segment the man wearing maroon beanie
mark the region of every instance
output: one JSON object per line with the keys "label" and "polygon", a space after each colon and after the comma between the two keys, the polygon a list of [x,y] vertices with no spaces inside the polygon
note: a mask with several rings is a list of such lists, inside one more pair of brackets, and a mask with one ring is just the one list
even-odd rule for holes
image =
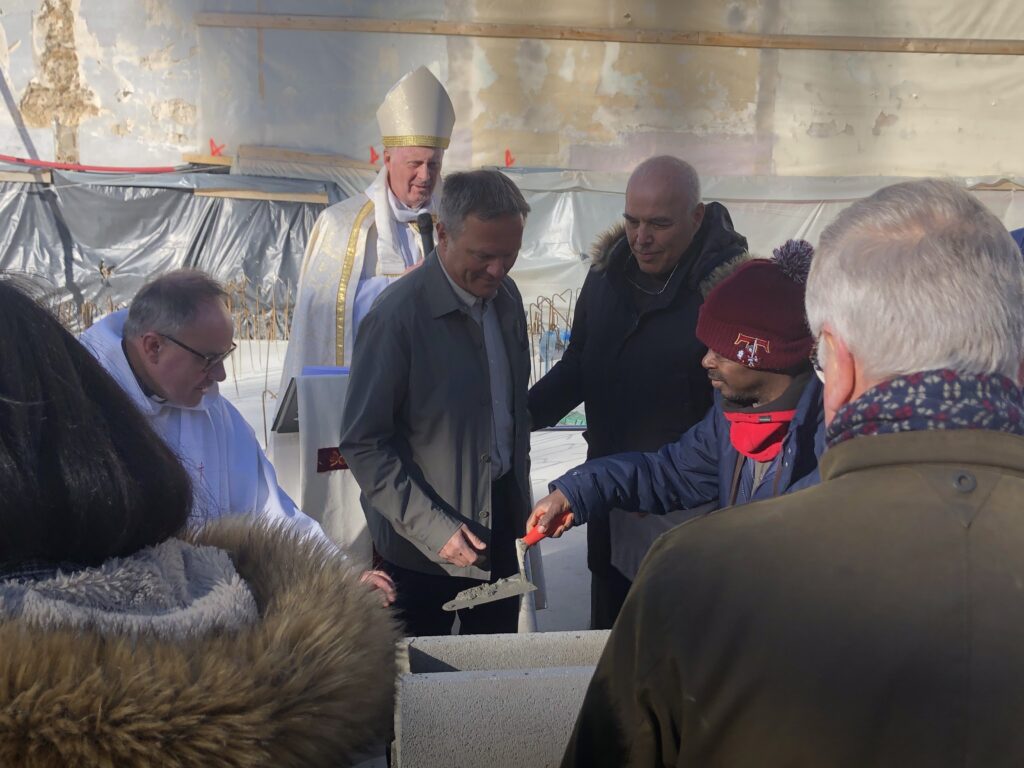
{"label": "man wearing maroon beanie", "polygon": [[614,508],[658,514],[680,509],[693,509],[714,501],[721,508],[772,497],[818,483],[817,461],[824,448],[822,389],[811,363],[813,341],[804,318],[804,290],[813,250],[805,241],[789,241],[768,260],[749,261],[713,289],[701,307],[696,334],[708,348],[702,363],[716,392],[715,402],[704,419],[675,441],[652,453],[626,453],[586,462],[550,484],[551,493],[537,504],[528,524],[548,529],[555,517],[571,509],[571,520],[551,530],[555,537],[571,526],[606,514]]}
{"label": "man wearing maroon beanie", "polygon": [[777,470],[784,441],[797,414],[799,402],[812,378],[810,359],[813,343],[805,318],[804,291],[813,249],[806,241],[791,241],[775,251],[773,259],[750,261],[712,291],[701,310],[695,334],[709,349],[702,363],[721,398],[717,403],[729,425],[729,441],[737,455],[728,497],[720,500],[721,507],[751,500],[765,478],[772,477],[771,496],[777,496],[784,473]]}

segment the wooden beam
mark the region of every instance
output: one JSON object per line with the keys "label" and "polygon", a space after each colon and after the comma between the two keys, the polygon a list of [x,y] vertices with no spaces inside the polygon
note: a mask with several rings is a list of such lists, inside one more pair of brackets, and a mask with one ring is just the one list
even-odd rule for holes
{"label": "wooden beam", "polygon": [[33,183],[39,183],[48,184],[52,183],[52,176],[50,171],[40,170],[32,170],[28,171],[0,171],[0,182]]}
{"label": "wooden beam", "polygon": [[214,27],[456,36],[698,46],[767,49],[872,52],[990,55],[1024,55],[1024,40],[945,38],[768,34],[640,29],[402,19],[377,19],[331,16],[226,13],[199,13],[194,16],[198,27]]}
{"label": "wooden beam", "polygon": [[231,166],[233,161],[231,156],[218,155],[218,156],[198,154],[199,153],[185,153],[181,155],[184,162],[204,165]]}
{"label": "wooden beam", "polygon": [[211,197],[250,200],[259,200],[327,204],[329,201],[327,193],[300,193],[270,192],[248,189],[195,189],[194,194],[201,197]]}
{"label": "wooden beam", "polygon": [[369,163],[353,159],[345,155],[316,153],[267,146],[251,145],[243,145],[238,148],[237,155],[240,161],[247,160],[279,161],[324,167],[325,166],[351,168],[361,170],[378,171],[379,167]]}
{"label": "wooden beam", "polygon": [[981,182],[968,187],[972,191],[1017,191],[1024,190],[1024,185],[1010,179],[1003,178],[993,182]]}

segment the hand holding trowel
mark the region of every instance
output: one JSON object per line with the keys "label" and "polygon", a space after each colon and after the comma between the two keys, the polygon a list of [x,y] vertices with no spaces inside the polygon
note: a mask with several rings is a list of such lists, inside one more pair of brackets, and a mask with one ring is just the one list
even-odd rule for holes
{"label": "hand holding trowel", "polygon": [[[527,577],[525,558],[528,549],[549,535],[560,535],[562,531],[572,525],[572,511],[566,506],[562,511],[558,512],[552,521],[545,526],[533,525],[524,538],[519,538],[515,540],[518,568],[517,575],[468,589],[459,593],[450,601],[442,605],[445,611],[455,611],[511,597],[521,596],[533,591],[537,588]],[[538,517],[538,511],[543,504],[543,500],[532,513],[530,521],[532,524]]]}

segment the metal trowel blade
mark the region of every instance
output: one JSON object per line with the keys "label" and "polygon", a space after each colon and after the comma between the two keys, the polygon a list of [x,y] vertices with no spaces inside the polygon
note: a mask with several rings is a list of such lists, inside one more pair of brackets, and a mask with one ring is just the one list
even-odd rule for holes
{"label": "metal trowel blade", "polygon": [[519,572],[516,576],[500,579],[490,584],[485,584],[465,590],[457,594],[453,599],[442,606],[445,611],[453,611],[488,603],[507,598],[524,595],[536,590],[536,586],[527,579],[525,563],[526,552],[528,548],[522,539],[516,539],[515,543]]}
{"label": "metal trowel blade", "polygon": [[453,599],[442,606],[445,611],[454,611],[469,608],[507,598],[526,594],[538,588],[521,576],[517,575],[512,577],[504,578],[489,584],[485,584],[465,590],[457,594]]}

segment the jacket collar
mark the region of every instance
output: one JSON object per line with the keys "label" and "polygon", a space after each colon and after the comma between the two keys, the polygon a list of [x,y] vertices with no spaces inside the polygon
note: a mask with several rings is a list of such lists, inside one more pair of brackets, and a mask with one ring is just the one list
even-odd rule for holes
{"label": "jacket collar", "polygon": [[[790,432],[794,431],[808,421],[815,422],[823,420],[822,394],[823,386],[818,376],[811,376],[798,401],[796,412],[791,423]],[[717,408],[724,414],[723,399],[719,392],[715,392],[714,395]]]}
{"label": "jacket collar", "polygon": [[[66,764],[95,764],[101,754],[109,765],[198,764],[196,744],[208,743],[212,732],[227,761],[239,765],[263,765],[305,762],[310,765],[355,764],[367,747],[386,734],[394,707],[395,645],[402,635],[393,617],[322,542],[298,538],[268,521],[243,516],[218,520],[188,538],[207,557],[212,546],[228,552],[241,584],[247,584],[258,605],[256,623],[234,632],[211,632],[183,643],[149,633],[137,636],[101,635],[93,626],[79,631],[52,632],[21,621],[0,621],[0,711],[15,712],[26,722],[46,722],[47,727],[31,733],[31,742],[41,755],[62,755]],[[0,728],[0,754],[24,754],[27,740],[14,728]],[[270,700],[305,714],[285,718]],[[88,713],[91,738],[82,738],[82,713]],[[236,713],[246,711],[246,728],[239,728]],[[296,664],[296,647],[301,649],[303,663]],[[265,739],[253,738],[252,733],[267,734]]]}
{"label": "jacket collar", "polygon": [[798,402],[797,412],[793,420],[793,426],[797,427],[801,425],[811,416],[820,420],[823,415],[822,401],[823,393],[823,384],[816,375],[812,375],[809,380]]}
{"label": "jacket collar", "polygon": [[139,409],[149,417],[160,411],[161,405],[146,396],[131,369],[122,346],[123,329],[128,313],[128,309],[123,309],[106,316],[83,333],[80,340],[93,354],[127,394]]}
{"label": "jacket collar", "polygon": [[451,287],[440,263],[436,247],[425,259],[422,267],[424,291],[432,317],[439,318],[456,311],[465,310],[464,305]]}
{"label": "jacket collar", "polygon": [[108,315],[85,331],[79,339],[92,353],[106,370],[117,382],[139,409],[148,417],[155,416],[166,408],[184,410],[199,411],[208,410],[219,396],[219,387],[215,384],[196,406],[186,406],[164,401],[158,401],[147,396],[143,391],[128,361],[122,346],[123,329],[128,313],[128,309],[123,309]]}
{"label": "jacket collar", "polygon": [[[728,211],[721,203],[711,202],[706,204],[704,218],[690,245],[682,257],[682,262],[665,293],[673,297],[684,283],[690,290],[698,290],[704,297],[717,282],[727,276],[740,264],[750,258],[746,238],[735,231]],[[601,234],[590,250],[593,268],[598,271],[606,271],[617,276],[615,283],[624,283],[625,279],[622,273],[632,256],[623,224],[616,224]]]}
{"label": "jacket collar", "polygon": [[823,481],[834,479],[853,472],[907,464],[950,464],[981,465],[1024,473],[1024,437],[990,430],[936,430],[856,437],[827,450],[820,460],[820,472]]}
{"label": "jacket collar", "polygon": [[472,309],[478,304],[483,303],[483,300],[475,296],[468,291],[457,284],[448,272],[440,258],[438,258],[438,263],[452,290],[465,307]]}

